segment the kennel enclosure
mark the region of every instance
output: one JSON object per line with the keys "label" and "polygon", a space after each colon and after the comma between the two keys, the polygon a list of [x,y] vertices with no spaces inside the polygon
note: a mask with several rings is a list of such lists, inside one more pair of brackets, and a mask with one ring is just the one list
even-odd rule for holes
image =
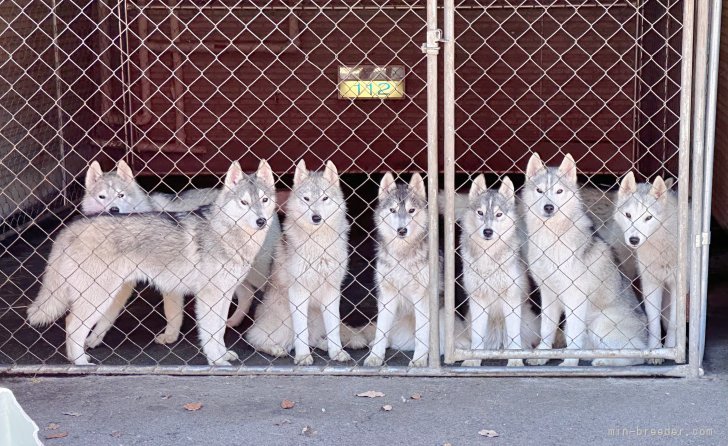
{"label": "kennel enclosure", "polygon": [[[10,372],[133,373],[357,373],[361,374],[698,375],[700,368],[704,315],[720,1],[660,0],[478,0],[271,1],[267,2],[162,0],[34,1],[3,2],[0,8],[0,61],[2,145],[3,280],[0,301],[0,369]],[[62,357],[62,326],[39,331],[25,325],[25,309],[37,292],[44,261],[55,234],[76,211],[84,172],[91,160],[98,159],[108,171],[119,159],[127,160],[149,190],[177,190],[197,186],[199,179],[222,174],[236,158],[248,172],[265,157],[287,185],[295,162],[303,157],[311,167],[332,159],[346,178],[352,210],[352,270],[343,294],[348,303],[343,318],[373,320],[371,282],[371,209],[379,173],[427,172],[428,191],[445,190],[444,196],[429,194],[430,228],[439,227],[438,200],[444,200],[443,238],[446,333],[453,333],[457,299],[455,195],[477,173],[521,175],[533,150],[549,161],[570,152],[577,159],[580,172],[602,189],[631,169],[644,181],[659,175],[676,178],[680,207],[677,346],[649,351],[569,352],[583,359],[607,355],[668,359],[670,365],[629,367],[625,369],[528,367],[518,371],[493,364],[476,369],[448,365],[465,358],[564,357],[564,352],[459,351],[447,334],[443,353],[439,349],[437,324],[432,324],[430,368],[408,369],[394,355],[390,366],[378,370],[320,360],[306,369],[250,351],[236,330],[227,341],[244,354],[242,367],[211,369],[199,361],[194,340],[168,346],[154,346],[151,339],[160,322],[160,305],[127,314],[125,326],[107,346],[96,368],[70,367]],[[404,71],[401,97],[365,99],[342,98],[340,74],[361,67],[361,73]],[[437,259],[440,248],[437,237],[430,237],[430,259]],[[382,84],[363,77],[359,88]],[[686,313],[688,286],[690,296],[688,344]],[[431,276],[438,277],[437,261],[431,262]],[[432,314],[437,314],[438,299],[432,299]]]}

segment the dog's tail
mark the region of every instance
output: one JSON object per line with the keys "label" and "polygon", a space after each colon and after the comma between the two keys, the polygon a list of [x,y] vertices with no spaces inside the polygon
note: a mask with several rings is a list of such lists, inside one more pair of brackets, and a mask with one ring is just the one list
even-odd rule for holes
{"label": "dog's tail", "polygon": [[[455,193],[454,206],[455,219],[460,220],[463,216],[469,206],[469,198],[468,194],[464,193]],[[438,204],[440,214],[445,214],[445,191],[440,189],[438,197]]]}
{"label": "dog's tail", "polygon": [[50,324],[62,316],[67,310],[70,304],[65,280],[50,264],[45,272],[41,288],[34,302],[27,309],[29,323],[34,326],[41,326]]}
{"label": "dog's tail", "polygon": [[374,323],[369,323],[361,327],[352,327],[342,322],[340,330],[341,341],[344,347],[354,349],[362,349],[368,347],[374,339],[376,331],[376,327]]}

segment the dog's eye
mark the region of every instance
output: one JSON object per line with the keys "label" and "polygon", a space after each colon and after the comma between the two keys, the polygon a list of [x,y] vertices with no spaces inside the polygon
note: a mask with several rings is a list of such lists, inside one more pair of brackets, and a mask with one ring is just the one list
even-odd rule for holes
{"label": "dog's eye", "polygon": [[415,208],[411,208],[407,211],[411,214],[415,213]]}
{"label": "dog's eye", "polygon": [[477,213],[479,216],[483,216],[484,214],[482,210],[478,210]]}
{"label": "dog's eye", "polygon": [[309,197],[303,197],[305,201],[308,201],[306,202],[310,201],[310,198]]}
{"label": "dog's eye", "polygon": [[98,198],[102,200],[106,199],[106,196],[104,195],[99,195]]}
{"label": "dog's eye", "polygon": [[630,219],[632,218],[631,213],[625,213],[626,218]]}
{"label": "dog's eye", "polygon": [[650,215],[646,217],[645,216],[645,221],[648,221],[652,219],[654,217]]}
{"label": "dog's eye", "polygon": [[542,194],[543,194],[543,190],[539,188],[536,189],[537,193]]}
{"label": "dog's eye", "polygon": [[118,196],[118,198],[124,198],[125,194],[124,193],[120,193],[116,196]]}
{"label": "dog's eye", "polygon": [[248,201],[242,200],[241,199],[241,203],[243,206],[247,206],[249,205]]}
{"label": "dog's eye", "polygon": [[503,216],[503,213],[502,212],[498,212],[496,215],[496,218],[499,218]]}
{"label": "dog's eye", "polygon": [[269,200],[269,198],[267,197],[263,197],[261,201],[264,203],[267,203]]}
{"label": "dog's eye", "polygon": [[390,208],[390,212],[393,213],[397,212],[396,211],[396,209],[394,208]]}
{"label": "dog's eye", "polygon": [[559,189],[555,192],[558,194],[562,194],[563,193],[563,189]]}
{"label": "dog's eye", "polygon": [[329,197],[325,195],[322,197],[322,201],[326,201],[330,198]]}

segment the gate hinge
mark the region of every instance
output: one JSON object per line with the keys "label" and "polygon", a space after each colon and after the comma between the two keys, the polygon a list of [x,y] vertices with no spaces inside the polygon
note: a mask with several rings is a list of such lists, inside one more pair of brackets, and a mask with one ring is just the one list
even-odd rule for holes
{"label": "gate hinge", "polygon": [[696,235],[695,245],[696,247],[700,247],[710,245],[711,239],[711,233],[709,232],[703,232],[701,233]]}
{"label": "gate hinge", "polygon": [[429,55],[435,55],[439,54],[439,50],[440,48],[439,43],[443,41],[442,36],[442,30],[438,29],[431,29],[427,31],[427,42],[423,43],[421,47],[422,52]]}

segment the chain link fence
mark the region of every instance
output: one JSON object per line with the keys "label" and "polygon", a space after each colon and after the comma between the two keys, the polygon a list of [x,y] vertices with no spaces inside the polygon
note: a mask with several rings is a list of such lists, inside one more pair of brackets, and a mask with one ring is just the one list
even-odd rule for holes
{"label": "chain link fence", "polygon": [[[395,0],[329,1],[55,0],[5,3],[0,7],[1,157],[0,210],[4,218],[0,320],[0,367],[13,372],[126,373],[593,374],[689,374],[696,361],[686,365],[688,246],[688,195],[689,147],[692,82],[693,3],[680,1]],[[570,368],[536,366],[558,357]]]}

